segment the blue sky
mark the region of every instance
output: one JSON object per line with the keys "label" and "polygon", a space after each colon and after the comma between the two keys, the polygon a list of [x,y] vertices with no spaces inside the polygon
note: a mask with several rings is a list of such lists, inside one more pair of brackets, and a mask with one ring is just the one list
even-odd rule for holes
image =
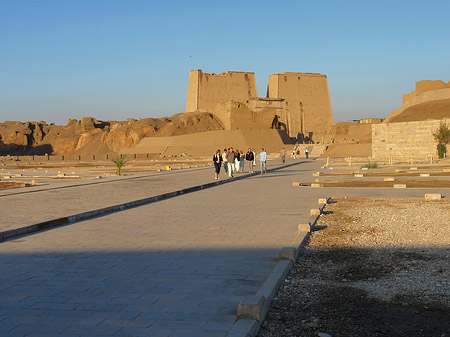
{"label": "blue sky", "polygon": [[416,81],[426,79],[450,81],[450,1],[362,1],[312,0],[304,1],[193,1],[81,0],[0,0],[0,120],[43,121],[66,124],[68,118],[93,117],[104,120],[169,116],[184,111],[188,81],[189,69],[196,69],[217,73],[229,70],[255,72],[259,96],[264,98],[269,74],[285,71],[315,72],[327,74],[335,122],[372,117],[385,117],[402,104],[402,94],[412,91]]}

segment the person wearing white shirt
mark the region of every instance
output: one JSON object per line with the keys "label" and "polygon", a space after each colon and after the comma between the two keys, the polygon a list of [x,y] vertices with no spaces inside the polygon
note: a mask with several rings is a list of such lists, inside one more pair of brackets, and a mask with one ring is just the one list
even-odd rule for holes
{"label": "person wearing white shirt", "polygon": [[267,152],[263,149],[265,148],[261,148],[261,152],[259,153],[260,161],[260,167],[261,175],[267,173],[266,165],[267,157]]}

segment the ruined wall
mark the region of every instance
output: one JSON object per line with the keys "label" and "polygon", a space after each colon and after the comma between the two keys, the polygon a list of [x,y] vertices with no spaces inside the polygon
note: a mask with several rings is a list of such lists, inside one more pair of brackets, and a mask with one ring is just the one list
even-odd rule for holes
{"label": "ruined wall", "polygon": [[[427,121],[422,121],[374,124],[372,126],[372,156],[377,160],[388,160],[391,155],[394,161],[408,161],[412,159],[415,161],[422,161],[429,160],[430,156],[437,157],[437,143],[432,136],[432,132],[437,129],[441,121],[439,120],[431,120]],[[450,124],[450,120],[446,120],[448,126]]]}
{"label": "ruined wall", "polygon": [[255,104],[256,100],[252,100],[247,104],[235,101],[229,101],[217,105],[214,109],[214,115],[221,120],[225,130],[244,129],[269,129],[271,126],[276,114],[276,110],[270,107],[266,107],[259,109],[255,109]]}
{"label": "ruined wall", "polygon": [[408,94],[404,94],[403,97],[403,104],[414,99],[416,97],[428,91],[450,88],[450,80],[446,85],[446,83],[440,80],[422,80],[424,81],[419,81],[415,83],[415,90]]}
{"label": "ruined wall", "polygon": [[191,70],[189,80],[188,91],[186,105],[186,112],[203,111],[212,112],[215,107],[219,104],[231,100],[246,103],[251,99],[257,98],[257,94],[256,83],[254,73],[250,72],[242,72],[230,71],[218,74],[210,73],[204,73],[200,70]]}
{"label": "ruined wall", "polygon": [[275,74],[269,76],[268,98],[281,98],[285,100],[287,108],[289,112],[286,121],[290,135],[302,134],[307,136],[311,133],[313,141],[321,141],[320,137],[327,133],[333,124],[333,119],[327,79],[326,75],[311,73],[305,73],[286,72]]}

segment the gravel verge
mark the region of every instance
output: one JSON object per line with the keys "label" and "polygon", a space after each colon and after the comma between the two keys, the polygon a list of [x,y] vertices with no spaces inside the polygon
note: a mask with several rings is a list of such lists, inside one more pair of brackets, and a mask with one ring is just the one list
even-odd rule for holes
{"label": "gravel verge", "polygon": [[327,206],[316,227],[304,252],[297,261],[274,300],[273,304],[262,325],[258,336],[422,336],[445,337],[450,336],[450,270],[448,262],[450,258],[450,202],[445,200],[437,201],[425,201],[421,199],[375,198],[371,199],[339,199]]}

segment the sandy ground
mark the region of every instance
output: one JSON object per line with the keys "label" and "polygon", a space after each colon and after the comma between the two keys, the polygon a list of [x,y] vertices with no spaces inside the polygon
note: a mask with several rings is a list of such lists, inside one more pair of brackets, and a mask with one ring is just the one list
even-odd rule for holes
{"label": "sandy ground", "polygon": [[438,337],[450,336],[450,270],[448,262],[450,255],[450,201],[427,201],[416,199],[381,199],[340,199],[327,206],[326,213],[322,215],[305,251],[300,257],[279,292],[259,332],[259,336],[423,336]]}

